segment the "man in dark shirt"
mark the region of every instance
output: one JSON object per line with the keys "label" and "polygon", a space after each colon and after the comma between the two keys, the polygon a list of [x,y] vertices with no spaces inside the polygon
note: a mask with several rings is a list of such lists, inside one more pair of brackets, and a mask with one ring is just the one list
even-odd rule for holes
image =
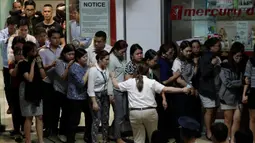
{"label": "man in dark shirt", "polygon": [[42,12],[35,12],[36,7],[36,3],[32,0],[29,0],[25,2],[24,5],[24,9],[25,17],[28,19],[29,23],[29,34],[34,36],[35,30],[36,25],[39,23],[43,21],[43,17],[41,13]]}
{"label": "man in dark shirt", "polygon": [[63,32],[63,29],[60,24],[54,21],[53,18],[53,9],[52,5],[48,4],[45,4],[43,8],[43,11],[44,21],[41,22],[36,25],[36,27],[42,27],[46,29],[46,31],[47,33],[49,29],[54,29],[60,33],[61,35],[61,40],[60,38],[61,43],[61,46],[64,47],[65,45],[65,40]]}

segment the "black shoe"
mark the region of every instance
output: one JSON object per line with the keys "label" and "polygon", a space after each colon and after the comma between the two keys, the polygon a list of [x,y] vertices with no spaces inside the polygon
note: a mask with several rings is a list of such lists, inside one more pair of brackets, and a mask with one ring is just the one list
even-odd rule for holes
{"label": "black shoe", "polygon": [[46,137],[47,137],[51,136],[52,132],[50,129],[45,129],[43,132],[43,136]]}
{"label": "black shoe", "polygon": [[5,125],[1,125],[0,123],[0,133],[1,133],[5,132],[6,126]]}
{"label": "black shoe", "polygon": [[10,131],[10,135],[11,137],[19,135],[22,135],[21,132],[15,131]]}
{"label": "black shoe", "polygon": [[21,133],[20,135],[16,135],[15,137],[15,141],[19,143],[21,143],[22,142],[24,137],[23,137]]}
{"label": "black shoe", "polygon": [[91,138],[88,137],[84,135],[83,139],[84,141],[84,142],[88,143],[92,143],[92,142]]}

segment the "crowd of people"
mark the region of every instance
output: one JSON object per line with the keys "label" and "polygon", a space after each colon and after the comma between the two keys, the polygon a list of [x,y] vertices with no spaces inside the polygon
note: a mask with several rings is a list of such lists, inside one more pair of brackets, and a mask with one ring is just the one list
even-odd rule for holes
{"label": "crowd of people", "polygon": [[[76,131],[81,119],[81,113],[85,113],[85,122],[84,141],[90,143],[98,143],[98,133],[102,133],[102,138],[105,143],[112,139],[119,143],[129,142],[123,138],[122,133],[130,129],[135,143],[155,142],[166,143],[172,136],[177,143],[192,143],[202,134],[204,124],[206,128],[206,138],[216,143],[228,142],[233,143],[252,143],[255,135],[255,99],[253,95],[255,91],[255,58],[245,55],[245,48],[242,43],[236,42],[232,44],[227,58],[221,57],[221,42],[219,38],[211,37],[202,44],[198,40],[184,41],[178,46],[173,42],[162,44],[158,50],[150,49],[146,51],[138,44],[133,44],[129,47],[127,41],[119,40],[112,47],[106,43],[108,37],[104,31],[98,31],[93,38],[81,37],[79,22],[79,9],[71,7],[70,35],[72,43],[66,43],[64,4],[58,4],[57,9],[57,15],[53,17],[53,7],[49,4],[45,4],[41,12],[36,12],[36,3],[32,0],[28,0],[24,2],[17,1],[13,2],[13,9],[6,21],[6,28],[0,31],[0,41],[2,46],[3,70],[6,97],[9,107],[6,114],[12,114],[13,130],[9,133],[18,141],[25,139],[25,143],[31,143],[31,130],[33,122],[35,116],[35,127],[39,143],[44,143],[44,137],[57,137],[63,142],[74,143]],[[240,127],[241,119],[245,105],[249,108],[249,129]],[[216,114],[219,107],[224,113],[224,123],[215,123]],[[114,123],[109,127],[109,116],[110,105],[114,111]],[[130,51],[130,61],[126,61],[126,50]]]}

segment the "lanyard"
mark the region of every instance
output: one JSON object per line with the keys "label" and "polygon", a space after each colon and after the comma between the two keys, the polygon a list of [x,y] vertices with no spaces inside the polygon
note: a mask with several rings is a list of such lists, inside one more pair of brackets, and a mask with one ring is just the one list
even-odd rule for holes
{"label": "lanyard", "polygon": [[101,74],[104,80],[104,85],[103,90],[106,88],[107,84],[107,78],[105,74],[101,71],[98,69],[97,69]]}
{"label": "lanyard", "polygon": [[101,74],[104,80],[105,85],[107,83],[107,79],[104,73],[103,72],[98,70]]}

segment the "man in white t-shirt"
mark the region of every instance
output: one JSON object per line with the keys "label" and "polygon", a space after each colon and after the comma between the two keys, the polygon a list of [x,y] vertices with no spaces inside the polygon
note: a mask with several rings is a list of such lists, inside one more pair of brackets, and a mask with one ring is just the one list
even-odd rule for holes
{"label": "man in white t-shirt", "polygon": [[9,39],[8,42],[7,50],[8,60],[9,62],[14,60],[14,57],[12,48],[12,44],[14,37],[19,36],[24,37],[26,41],[30,41],[34,43],[36,43],[36,41],[35,37],[29,34],[28,33],[28,21],[27,23],[26,19],[23,19],[19,21],[21,22],[17,25],[18,29],[17,33],[12,35]]}
{"label": "man in white t-shirt", "polygon": [[98,33],[97,31],[93,40],[94,40],[93,46],[92,44],[87,50],[88,58],[87,63],[89,66],[96,65],[94,64],[98,61],[96,61],[96,53],[95,51],[107,50],[105,51],[110,52],[112,48],[110,45],[106,44],[107,35],[106,34],[104,31],[98,31]]}

